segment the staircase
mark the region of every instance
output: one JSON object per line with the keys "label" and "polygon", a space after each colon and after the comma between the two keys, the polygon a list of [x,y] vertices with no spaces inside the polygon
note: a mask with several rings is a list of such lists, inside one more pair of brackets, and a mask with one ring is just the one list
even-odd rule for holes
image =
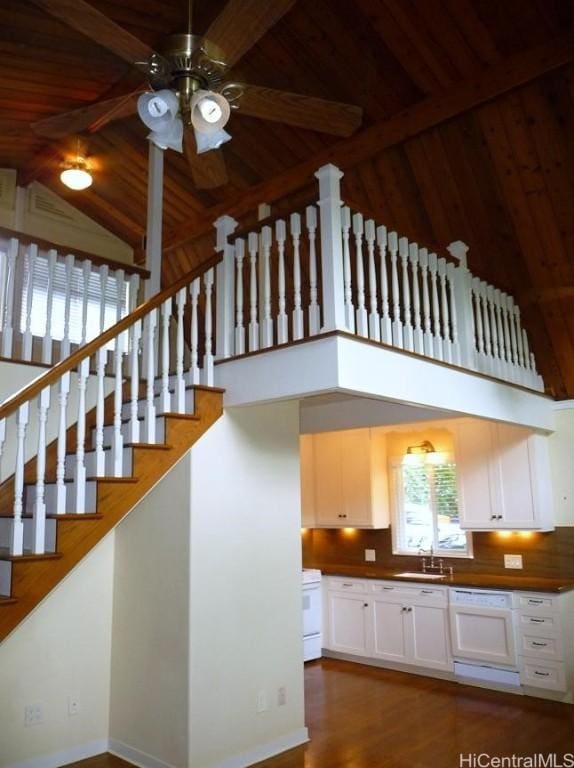
{"label": "staircase", "polygon": [[[143,304],[99,337],[86,344],[0,406],[0,458],[12,462],[13,472],[4,472],[0,486],[0,641],[5,638],[108,532],[121,521],[221,415],[223,391],[213,387],[211,294],[216,259]],[[185,346],[186,327],[189,331],[190,351]],[[200,318],[203,347],[200,354]],[[89,408],[90,397],[96,403]]]}

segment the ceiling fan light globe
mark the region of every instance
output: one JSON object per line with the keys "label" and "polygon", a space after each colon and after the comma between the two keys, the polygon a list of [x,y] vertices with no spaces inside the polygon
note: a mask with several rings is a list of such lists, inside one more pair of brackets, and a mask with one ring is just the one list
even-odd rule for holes
{"label": "ceiling fan light globe", "polygon": [[78,191],[84,190],[91,186],[93,179],[90,173],[85,168],[77,167],[72,167],[62,171],[60,175],[60,179],[64,185],[73,190]]}
{"label": "ceiling fan light globe", "polygon": [[225,143],[231,140],[231,135],[223,129],[220,129],[212,133],[205,133],[194,129],[197,149],[197,154],[202,154],[211,150],[220,148]]}
{"label": "ceiling fan light globe", "polygon": [[191,100],[191,121],[192,125],[197,132],[204,133],[214,133],[223,128],[229,120],[230,112],[230,105],[225,97],[216,92],[200,90],[195,93]]}
{"label": "ceiling fan light globe", "polygon": [[181,118],[175,118],[168,126],[159,130],[152,130],[147,138],[162,150],[171,149],[179,152],[183,152],[183,123]]}
{"label": "ceiling fan light globe", "polygon": [[205,98],[199,102],[198,109],[203,119],[210,124],[216,123],[221,119],[223,112],[221,108],[217,102],[210,98]]}
{"label": "ceiling fan light globe", "polygon": [[153,131],[160,131],[167,130],[171,124],[175,121],[179,111],[179,101],[177,95],[171,90],[166,89],[156,92],[147,92],[142,94],[138,99],[137,108],[139,117],[145,125]]}

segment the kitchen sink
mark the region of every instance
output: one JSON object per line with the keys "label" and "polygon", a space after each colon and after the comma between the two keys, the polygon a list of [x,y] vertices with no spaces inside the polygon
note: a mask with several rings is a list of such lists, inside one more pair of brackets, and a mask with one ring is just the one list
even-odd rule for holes
{"label": "kitchen sink", "polygon": [[402,572],[394,575],[400,577],[418,579],[424,579],[433,580],[446,578],[446,574],[434,574],[419,572]]}

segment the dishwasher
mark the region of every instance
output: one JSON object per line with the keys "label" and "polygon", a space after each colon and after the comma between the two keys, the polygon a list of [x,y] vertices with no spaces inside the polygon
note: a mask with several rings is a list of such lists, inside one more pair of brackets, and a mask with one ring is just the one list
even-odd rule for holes
{"label": "dishwasher", "polygon": [[498,683],[510,686],[520,686],[516,637],[516,626],[513,594],[509,592],[492,591],[477,589],[449,588],[449,606],[452,652],[454,659],[454,672],[457,677]]}

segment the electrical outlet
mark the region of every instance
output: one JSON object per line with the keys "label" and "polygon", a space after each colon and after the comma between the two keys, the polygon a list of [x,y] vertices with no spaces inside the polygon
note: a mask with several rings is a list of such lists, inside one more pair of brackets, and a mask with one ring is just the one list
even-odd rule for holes
{"label": "electrical outlet", "polygon": [[260,690],[257,695],[257,705],[256,707],[257,713],[262,713],[267,710],[267,699],[265,690]]}
{"label": "electrical outlet", "polygon": [[24,712],[24,726],[27,727],[42,724],[44,720],[43,711],[43,705],[40,703],[31,704],[25,705]]}
{"label": "electrical outlet", "polygon": [[286,704],[286,690],[285,686],[281,686],[278,688],[277,695],[277,705],[280,706],[285,706]]}
{"label": "electrical outlet", "polygon": [[376,560],[376,551],[373,549],[366,549],[364,550],[365,556],[365,561],[370,562],[375,562]]}
{"label": "electrical outlet", "polygon": [[522,555],[516,555],[504,554],[504,567],[507,569],[523,569],[523,564]]}
{"label": "electrical outlet", "polygon": [[79,697],[71,695],[68,698],[68,716],[76,716],[79,712],[80,706]]}

